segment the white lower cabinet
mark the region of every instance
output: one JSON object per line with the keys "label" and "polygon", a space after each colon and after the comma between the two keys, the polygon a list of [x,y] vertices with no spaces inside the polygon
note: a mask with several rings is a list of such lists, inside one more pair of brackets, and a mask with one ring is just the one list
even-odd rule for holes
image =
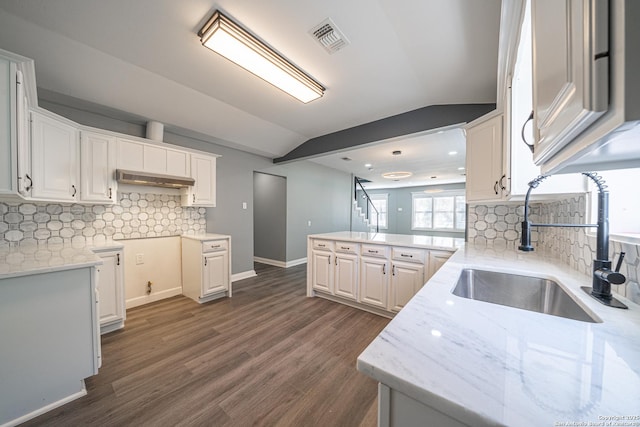
{"label": "white lower cabinet", "polygon": [[356,300],[357,298],[358,276],[358,255],[336,253],[334,260],[335,271],[334,274],[334,294],[341,297]]}
{"label": "white lower cabinet", "polygon": [[182,236],[182,286],[184,295],[200,303],[227,296],[232,297],[231,276],[231,236],[216,235],[214,236]]}
{"label": "white lower cabinet", "polygon": [[101,251],[95,250],[96,254],[102,259],[103,264],[98,266],[97,271],[98,271],[99,315],[100,329],[102,334],[114,331],[123,327],[126,316],[125,304],[124,283],[123,275],[124,273],[124,256],[122,250],[113,250]]}
{"label": "white lower cabinet", "polygon": [[362,303],[385,309],[387,308],[387,297],[389,265],[389,261],[385,258],[362,257],[360,261],[360,282],[359,297],[358,301]]}
{"label": "white lower cabinet", "polygon": [[389,309],[396,312],[401,310],[418,291],[420,290],[424,283],[424,267],[422,264],[394,261],[392,267],[389,297]]}
{"label": "white lower cabinet", "polygon": [[339,241],[334,241],[310,237],[308,243],[307,296],[317,295],[383,315],[391,315],[401,310],[453,253],[453,251],[441,251],[412,247],[404,247],[389,245]]}

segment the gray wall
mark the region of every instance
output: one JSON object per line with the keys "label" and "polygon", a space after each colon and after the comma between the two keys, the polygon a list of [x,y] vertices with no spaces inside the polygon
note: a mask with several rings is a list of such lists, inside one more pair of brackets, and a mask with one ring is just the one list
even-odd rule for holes
{"label": "gray wall", "polygon": [[254,172],[253,202],[254,206],[254,256],[279,261],[286,261],[287,201],[286,197],[287,187],[287,179],[283,177],[264,173]]}
{"label": "gray wall", "polygon": [[[259,171],[287,177],[287,250],[286,261],[292,261],[306,258],[306,236],[310,234],[349,230],[351,202],[351,174],[325,167],[309,161],[300,161],[282,165],[274,165]],[[311,220],[311,227],[307,224]]]}
{"label": "gray wall", "polygon": [[[369,195],[384,193],[388,193],[388,229],[384,230],[380,230],[380,232],[396,234],[433,235],[433,236],[464,237],[464,231],[458,232],[421,231],[411,230],[412,197],[411,193],[436,188],[444,190],[448,190],[465,189],[465,183],[449,184],[433,186],[423,186],[383,189],[371,190],[366,190]],[[364,208],[364,199],[358,197],[359,205]],[[403,211],[397,211],[400,207]]]}

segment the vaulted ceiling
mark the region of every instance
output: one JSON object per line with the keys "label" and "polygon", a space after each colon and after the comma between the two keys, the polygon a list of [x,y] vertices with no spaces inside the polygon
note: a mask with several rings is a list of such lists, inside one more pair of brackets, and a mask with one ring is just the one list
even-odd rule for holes
{"label": "vaulted ceiling", "polygon": [[[37,84],[43,89],[164,123],[167,128],[186,129],[214,137],[217,143],[270,157],[282,156],[308,139],[429,105],[495,102],[500,0],[328,0],[322,1],[278,0],[0,0],[0,48],[35,59]],[[327,88],[324,97],[304,105],[202,46],[197,33],[215,9],[221,9],[303,69]],[[351,43],[335,54],[328,54],[308,32],[329,16]]]}

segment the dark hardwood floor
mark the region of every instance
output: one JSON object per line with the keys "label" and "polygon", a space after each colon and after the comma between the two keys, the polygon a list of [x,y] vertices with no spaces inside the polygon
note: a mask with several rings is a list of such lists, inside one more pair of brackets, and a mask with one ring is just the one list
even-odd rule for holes
{"label": "dark hardwood floor", "polygon": [[256,263],[257,277],[235,282],[233,297],[200,305],[185,297],[176,297],[128,310],[125,329],[102,336],[103,365],[98,375],[86,380],[88,395],[25,423],[30,426],[248,426],[252,425],[301,426],[376,426],[376,405],[377,383],[355,370],[356,357],[388,323],[387,319],[323,299],[305,297],[306,265],[284,269]]}

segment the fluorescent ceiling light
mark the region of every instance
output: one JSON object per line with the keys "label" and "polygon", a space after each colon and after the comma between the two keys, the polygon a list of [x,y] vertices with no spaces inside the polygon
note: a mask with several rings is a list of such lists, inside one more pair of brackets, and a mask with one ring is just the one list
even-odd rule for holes
{"label": "fluorescent ceiling light", "polygon": [[325,91],[324,87],[312,79],[272,49],[218,11],[217,10],[200,32],[202,45],[212,50],[301,101],[307,103],[321,97]]}

